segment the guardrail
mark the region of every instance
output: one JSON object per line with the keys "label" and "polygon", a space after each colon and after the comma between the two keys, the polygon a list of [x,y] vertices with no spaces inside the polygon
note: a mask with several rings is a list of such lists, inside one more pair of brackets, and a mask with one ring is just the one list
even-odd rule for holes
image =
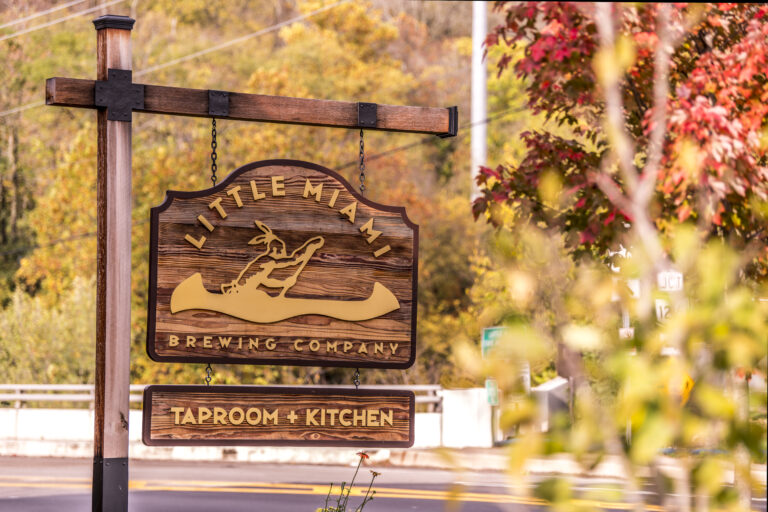
{"label": "guardrail", "polygon": [[[21,408],[24,403],[33,402],[89,402],[89,408],[94,408],[94,386],[86,384],[62,384],[58,385],[38,384],[0,384],[0,408],[6,402],[13,403],[14,408]],[[410,390],[416,394],[416,404],[426,404],[428,412],[437,412],[442,410],[442,388],[438,385],[361,385],[360,389],[377,389]],[[145,384],[130,385],[130,402],[135,403],[142,403]],[[349,389],[354,387],[347,385],[338,385],[334,386],[324,386],[341,389]],[[317,386],[273,386],[277,387],[302,387],[311,388]]]}

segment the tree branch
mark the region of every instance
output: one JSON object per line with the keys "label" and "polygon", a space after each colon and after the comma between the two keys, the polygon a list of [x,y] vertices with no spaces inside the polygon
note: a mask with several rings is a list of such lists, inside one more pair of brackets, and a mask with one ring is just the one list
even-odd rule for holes
{"label": "tree branch", "polygon": [[664,149],[664,144],[667,127],[667,108],[669,93],[669,73],[671,58],[676,38],[673,33],[670,21],[672,14],[671,5],[667,3],[662,3],[658,5],[657,20],[658,45],[654,57],[654,73],[653,96],[654,100],[651,117],[651,134],[648,147],[646,164],[642,172],[637,193],[637,201],[639,207],[647,208],[656,186],[657,177]]}
{"label": "tree branch", "polygon": [[[623,103],[619,81],[620,73],[610,73],[604,70],[599,77],[604,91],[606,102],[606,115],[608,127],[608,136],[613,142],[613,148],[618,157],[619,165],[630,195],[634,194],[638,183],[638,175],[634,163],[634,145],[626,130]],[[606,53],[612,58],[605,58],[605,62],[616,62],[615,37],[615,30],[612,12],[614,8],[613,3],[596,3],[595,8],[595,21],[601,41],[601,51]]]}

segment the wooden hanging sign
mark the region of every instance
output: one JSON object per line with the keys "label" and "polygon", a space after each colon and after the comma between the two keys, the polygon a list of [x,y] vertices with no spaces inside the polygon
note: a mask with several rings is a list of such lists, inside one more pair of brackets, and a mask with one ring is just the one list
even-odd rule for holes
{"label": "wooden hanging sign", "polygon": [[144,389],[143,442],[148,445],[242,445],[305,446],[406,447],[412,446],[414,439],[414,412],[415,398],[413,392],[394,390],[349,389],[242,386],[189,386],[153,385]]}
{"label": "wooden hanging sign", "polygon": [[272,160],[252,163],[239,168],[214,188],[197,192],[168,192],[163,204],[152,209],[147,350],[152,360],[167,362],[207,362],[385,368],[409,368],[414,362],[415,344],[418,244],[418,227],[409,220],[403,208],[377,204],[356,193],[351,185],[336,173],[318,165],[294,160]]}

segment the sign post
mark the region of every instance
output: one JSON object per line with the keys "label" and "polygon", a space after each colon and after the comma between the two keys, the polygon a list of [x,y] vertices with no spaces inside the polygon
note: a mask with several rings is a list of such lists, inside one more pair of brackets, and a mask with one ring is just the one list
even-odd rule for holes
{"label": "sign post", "polygon": [[[131,120],[118,120],[105,110],[99,110],[97,116],[97,306],[95,385],[95,417],[92,510],[124,512],[128,509],[128,462],[129,374],[131,295]],[[120,16],[105,16],[93,21],[97,32],[97,79],[108,81],[113,70],[123,70],[131,75],[131,30],[135,20]]]}
{"label": "sign post", "polygon": [[[407,368],[412,364],[415,350],[417,229],[396,208],[384,207],[355,196],[342,181],[322,185],[332,194],[326,198],[313,180],[304,194],[333,209],[337,200],[350,194],[353,199],[334,212],[359,232],[354,242],[346,234],[339,238],[367,248],[375,264],[367,270],[371,286],[363,298],[341,290],[348,275],[337,276],[313,296],[312,283],[322,282],[321,277],[298,283],[303,274],[314,274],[308,266],[354,268],[360,259],[340,260],[337,253],[314,257],[330,240],[322,233],[305,238],[276,219],[265,222],[266,209],[234,231],[269,249],[250,276],[247,252],[239,249],[246,266],[212,289],[201,279],[209,275],[203,266],[173,286],[186,284],[177,296],[155,297],[148,349],[156,360],[218,361],[267,364],[304,364],[358,367]],[[97,36],[97,80],[56,77],[46,80],[46,105],[97,109],[98,154],[97,159],[97,275],[94,461],[92,511],[128,512],[128,442],[131,292],[131,133],[133,112],[427,134],[450,138],[458,132],[458,109],[320,100],[139,84],[132,82],[130,34],[135,20],[124,16],[107,15],[94,20]],[[390,395],[390,408],[376,411],[367,404],[344,407],[339,412],[351,410],[353,424],[365,414],[365,431],[353,433],[347,442],[413,443],[413,394],[401,396]],[[219,224],[201,213],[194,235],[189,219],[179,223],[185,231],[180,242],[203,251],[221,243],[213,232]],[[212,312],[238,319],[234,333],[220,325],[195,328],[200,332],[183,334],[184,351],[172,350],[182,345],[180,318],[194,310],[210,317]],[[272,199],[293,186],[289,179],[281,183],[275,174],[269,188],[256,177],[238,189],[228,188],[223,192],[240,207],[240,200],[250,189],[254,201],[271,188]],[[209,353],[215,334],[219,349],[227,348],[219,338],[228,339],[259,338],[262,348],[273,347],[278,354],[221,352]],[[305,409],[282,407],[310,417],[319,404],[310,397],[282,396],[281,400],[303,400]],[[267,299],[246,285],[249,277],[268,288],[281,290]],[[344,336],[334,321],[345,321],[357,326]],[[203,211],[216,212],[224,221],[223,206],[206,203]],[[301,217],[306,232],[315,230],[315,217]],[[222,295],[250,294],[248,301],[238,301]],[[197,422],[205,415],[205,405],[197,404]],[[158,265],[154,270],[156,280],[165,277]],[[152,228],[164,229],[159,214]],[[247,303],[255,299],[260,308],[247,308]],[[285,322],[296,324],[290,333],[285,329]],[[407,414],[410,425],[402,423],[402,414]],[[210,238],[207,249],[203,249],[205,236]],[[161,245],[154,256],[163,258]],[[376,333],[366,339],[366,328]],[[185,415],[179,422],[191,425]],[[212,397],[208,390],[197,395]],[[367,396],[360,389],[354,396]],[[210,233],[198,233],[201,226]]]}

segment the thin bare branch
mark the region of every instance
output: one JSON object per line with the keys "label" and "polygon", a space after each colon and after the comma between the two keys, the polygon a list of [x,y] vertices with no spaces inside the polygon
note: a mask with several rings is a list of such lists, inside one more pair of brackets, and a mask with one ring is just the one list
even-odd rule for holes
{"label": "thin bare branch", "polygon": [[[606,114],[609,139],[613,140],[613,148],[618,157],[619,165],[630,195],[636,190],[639,176],[634,164],[634,145],[626,129],[625,123],[623,101],[620,88],[620,73],[609,73],[604,69],[601,77],[606,103]],[[613,58],[604,61],[615,62],[615,29],[613,15],[614,4],[610,3],[596,3],[594,12],[595,21],[601,40],[601,51],[613,56]]]}
{"label": "thin bare branch", "polygon": [[[655,224],[650,217],[648,205],[651,195],[644,201],[638,196],[640,176],[634,164],[635,150],[634,142],[626,130],[622,95],[620,85],[621,73],[613,73],[605,69],[599,74],[606,102],[606,115],[609,134],[618,158],[619,168],[626,184],[626,195],[618,194],[611,186],[608,179],[615,185],[610,177],[596,179],[597,184],[615,205],[623,209],[622,204],[631,215],[633,228],[649,259],[656,268],[663,268],[666,264],[666,259]],[[598,3],[595,7],[595,21],[601,41],[601,52],[609,57],[603,62],[616,62],[616,29],[613,17],[614,4]],[[659,65],[666,63],[667,69],[669,65],[669,55]],[[607,168],[605,164],[601,173],[607,174]],[[666,89],[660,89],[667,97],[668,85]],[[662,130],[666,129],[664,117],[662,124]],[[664,130],[660,136],[663,143]],[[651,187],[652,194],[655,183]]]}
{"label": "thin bare branch", "polygon": [[633,211],[633,207],[629,199],[625,196],[620,188],[607,172],[601,171],[591,175],[590,178],[608,198],[612,204],[627,214]]}
{"label": "thin bare branch", "polygon": [[658,5],[657,21],[658,44],[654,58],[654,75],[653,94],[654,102],[651,117],[651,134],[648,146],[648,157],[640,180],[637,198],[639,206],[647,207],[655,189],[658,174],[664,148],[664,142],[667,129],[667,108],[669,93],[669,73],[671,57],[676,39],[671,25],[672,7],[667,3],[662,3]]}

